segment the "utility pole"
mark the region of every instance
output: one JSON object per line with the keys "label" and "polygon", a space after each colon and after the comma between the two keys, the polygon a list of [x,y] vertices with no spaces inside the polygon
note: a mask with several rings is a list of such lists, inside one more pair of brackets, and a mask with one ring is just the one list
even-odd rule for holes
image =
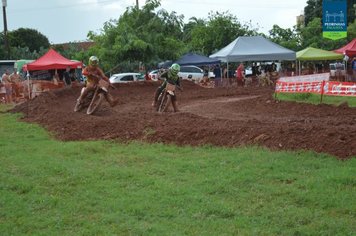
{"label": "utility pole", "polygon": [[136,0],[136,7],[139,8],[139,2],[140,1]]}
{"label": "utility pole", "polygon": [[8,41],[7,28],[7,23],[6,12],[7,0],[2,0],[3,9],[3,13],[4,29],[4,43],[5,49],[7,53],[7,59],[10,59],[10,49]]}

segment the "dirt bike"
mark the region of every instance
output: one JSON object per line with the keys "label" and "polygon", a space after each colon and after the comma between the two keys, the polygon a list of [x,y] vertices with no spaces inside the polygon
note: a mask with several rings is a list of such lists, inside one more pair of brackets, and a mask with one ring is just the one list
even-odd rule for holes
{"label": "dirt bike", "polygon": [[156,110],[159,112],[163,112],[167,111],[168,107],[171,102],[175,112],[177,109],[173,103],[172,98],[174,95],[175,97],[175,91],[177,87],[181,90],[181,88],[173,84],[167,83],[166,87],[165,88],[158,97]]}
{"label": "dirt bike", "polygon": [[[87,109],[86,113],[89,115],[93,114],[99,107],[105,97],[106,93],[108,93],[108,89],[110,85],[109,83],[102,79],[101,79],[97,85],[96,86],[94,90],[90,91],[89,92],[85,98],[79,103],[78,100],[74,108],[74,111],[77,112],[87,107]],[[83,87],[81,92],[82,94],[85,88],[84,89]]]}

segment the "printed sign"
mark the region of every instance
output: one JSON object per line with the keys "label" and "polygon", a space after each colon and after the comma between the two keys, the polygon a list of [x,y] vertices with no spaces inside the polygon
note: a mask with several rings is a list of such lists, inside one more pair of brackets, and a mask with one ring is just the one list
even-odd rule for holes
{"label": "printed sign", "polygon": [[348,37],[347,36],[347,1],[345,0],[323,0],[323,37],[335,40]]}
{"label": "printed sign", "polygon": [[275,91],[277,93],[309,93],[322,94],[338,96],[349,96],[356,97],[356,83],[348,82],[325,81],[317,82],[282,82],[278,81],[276,84]]}

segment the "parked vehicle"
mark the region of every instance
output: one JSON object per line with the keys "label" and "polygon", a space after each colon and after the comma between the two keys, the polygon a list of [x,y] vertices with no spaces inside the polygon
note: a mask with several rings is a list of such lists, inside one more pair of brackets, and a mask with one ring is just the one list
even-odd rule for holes
{"label": "parked vehicle", "polygon": [[330,72],[330,76],[333,77],[344,77],[346,76],[346,72],[345,65],[346,64],[342,63],[338,62],[340,63],[333,63],[329,64]]}
{"label": "parked vehicle", "polygon": [[210,71],[208,73],[208,78],[210,79],[214,79],[215,77],[215,76],[214,72]]}
{"label": "parked vehicle", "polygon": [[155,81],[159,80],[159,74],[160,76],[159,70],[152,70],[148,75],[150,80]]}
{"label": "parked vehicle", "polygon": [[144,75],[143,75],[139,73],[120,73],[118,74],[113,74],[109,79],[111,84],[120,83],[125,83],[139,81],[144,81]]}
{"label": "parked vehicle", "polygon": [[186,80],[190,80],[196,83],[200,82],[204,77],[204,71],[200,68],[196,66],[181,66],[180,69],[180,73],[179,71],[178,76],[182,79]]}
{"label": "parked vehicle", "polygon": [[[252,68],[250,67],[246,67],[244,71],[244,73],[245,77],[249,77],[252,76]],[[233,77],[237,77],[237,71],[236,69],[233,75]]]}

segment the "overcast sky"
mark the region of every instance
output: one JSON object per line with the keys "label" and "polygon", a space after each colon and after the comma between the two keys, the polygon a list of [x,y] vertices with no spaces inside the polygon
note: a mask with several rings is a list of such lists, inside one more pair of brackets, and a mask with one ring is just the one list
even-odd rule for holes
{"label": "overcast sky", "polygon": [[[136,4],[136,0],[7,0],[7,5],[6,9],[8,30],[14,30],[21,27],[35,29],[48,37],[50,43],[61,43],[77,41],[86,41],[88,31],[100,32],[104,22],[113,19],[117,19],[128,7]],[[175,11],[178,15],[183,15],[186,22],[192,17],[202,18],[207,19],[209,12],[214,11],[224,12],[227,11],[236,16],[241,23],[251,22],[254,27],[259,27],[260,31],[266,33],[276,24],[283,28],[292,28],[296,23],[296,17],[302,13],[306,4],[307,0],[230,0],[161,0],[161,7],[170,12]],[[4,31],[3,16],[1,18],[1,31]],[[139,0],[139,5],[143,6],[146,0]]]}

